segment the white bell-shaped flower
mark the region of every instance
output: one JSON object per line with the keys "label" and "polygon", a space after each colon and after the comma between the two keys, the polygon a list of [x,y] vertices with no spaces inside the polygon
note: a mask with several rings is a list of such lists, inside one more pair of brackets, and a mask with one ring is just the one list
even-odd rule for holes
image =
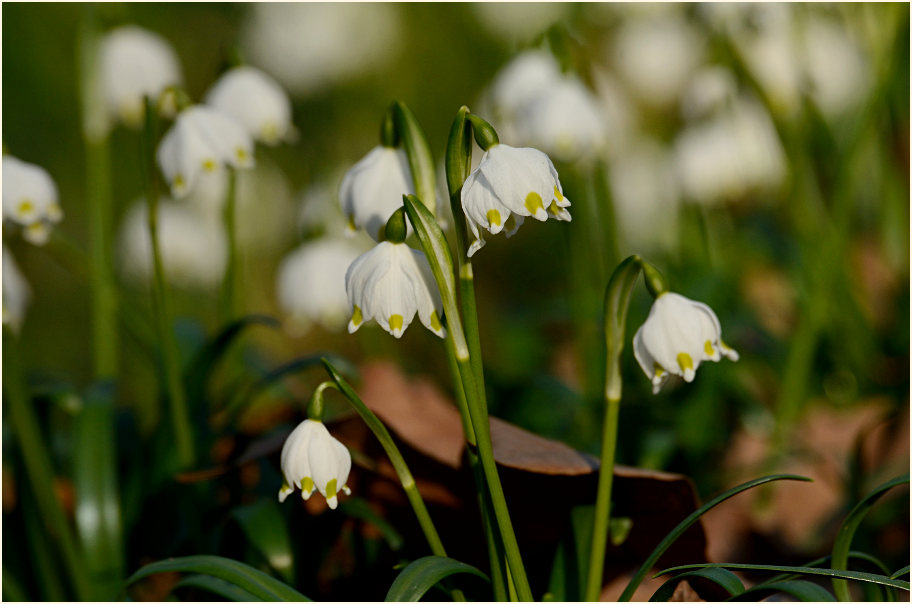
{"label": "white bell-shaped flower", "polygon": [[111,122],[121,121],[129,126],[137,128],[141,126],[144,118],[144,96],[156,100],[167,87],[181,84],[181,71],[177,55],[167,41],[159,35],[135,26],[125,26],[113,30],[104,36],[100,45],[100,75],[104,101]]}
{"label": "white bell-shaped flower", "polygon": [[380,239],[381,231],[392,214],[403,205],[402,195],[415,193],[407,156],[401,148],[386,147],[381,145],[374,148],[348,171],[342,181],[339,193],[340,203],[352,229],[363,228],[375,241]]}
{"label": "white bell-shaped flower", "polygon": [[720,324],[716,315],[709,306],[671,292],[664,292],[657,297],[644,324],[637,330],[633,341],[635,357],[643,370],[652,381],[653,393],[657,393],[671,374],[680,376],[689,383],[694,379],[696,371],[702,361],[718,361],[724,356],[734,361],[738,361],[739,355],[722,341]]}
{"label": "white bell-shaped flower", "polygon": [[599,104],[593,93],[576,77],[562,77],[529,103],[520,113],[516,121],[517,135],[532,146],[543,149],[551,156],[563,161],[574,161],[592,157],[602,150],[606,142],[606,123]]}
{"label": "white bell-shaped flower", "polygon": [[253,166],[253,140],[242,125],[232,117],[215,108],[195,104],[180,113],[171,129],[165,134],[157,150],[158,163],[176,198],[183,197],[194,185],[200,171],[213,172],[223,163],[236,168],[248,168]]}
{"label": "white bell-shaped flower", "polygon": [[248,66],[242,66],[230,70],[223,74],[206,95],[206,103],[233,117],[244,126],[251,137],[267,144],[272,145],[292,139],[295,134],[295,129],[291,121],[291,103],[286,93],[270,76],[255,68]]}
{"label": "white bell-shaped flower", "polygon": [[384,241],[357,258],[348,269],[345,276],[345,285],[351,316],[348,328],[349,333],[353,333],[366,321],[373,319],[387,331],[398,339],[409,325],[417,312],[420,322],[438,336],[444,338],[445,332],[440,320],[442,302],[427,259],[423,253],[412,249],[405,244]]}
{"label": "white bell-shaped flower", "polygon": [[330,509],[336,509],[338,502],[338,492],[351,493],[346,484],[351,467],[351,456],[347,448],[339,441],[332,436],[322,422],[308,419],[300,423],[287,438],[283,446],[280,459],[283,482],[278,495],[279,501],[283,502],[296,487],[300,489],[302,497],[306,501],[317,489],[325,498]]}
{"label": "white bell-shaped flower", "polygon": [[23,227],[23,237],[31,243],[38,245],[46,243],[50,234],[49,225],[59,222],[64,215],[58,201],[58,193],[56,185],[46,170],[36,165],[22,161],[10,155],[4,155],[2,159],[2,176],[3,180],[2,195],[3,217]]}
{"label": "white bell-shaped flower", "polygon": [[31,297],[31,289],[5,245],[2,249],[2,323],[10,326],[14,332],[18,332],[25,318],[25,313]]}
{"label": "white bell-shaped flower", "polygon": [[567,208],[571,203],[563,195],[557,172],[548,156],[539,150],[531,148],[516,148],[503,144],[494,144],[486,151],[478,167],[469,176],[462,187],[461,204],[475,238],[468,251],[468,256],[473,256],[485,243],[478,227],[486,229],[493,235],[505,229],[507,237],[513,236],[527,215],[544,222],[550,216],[559,220],[569,221],[571,217]]}
{"label": "white bell-shaped flower", "polygon": [[345,275],[348,268],[365,249],[348,238],[327,238],[302,245],[288,255],[279,266],[277,278],[277,295],[279,307],[290,317],[290,327],[305,329],[314,321],[330,331],[340,331],[345,326],[349,316],[348,298],[345,287]]}
{"label": "white bell-shaped flower", "polygon": [[[228,245],[222,224],[216,221],[208,220],[185,205],[163,198],[158,201],[158,237],[162,259],[167,279],[173,283],[187,289],[213,290],[221,284],[227,264]],[[148,226],[148,210],[144,200],[140,200],[129,209],[120,228],[118,243],[120,268],[128,280],[143,286],[151,284],[154,269],[151,242]]]}
{"label": "white bell-shaped flower", "polygon": [[502,117],[509,118],[522,107],[546,92],[549,88],[561,78],[560,66],[550,52],[533,50],[520,53],[501,69],[491,86],[489,94],[495,111]]}

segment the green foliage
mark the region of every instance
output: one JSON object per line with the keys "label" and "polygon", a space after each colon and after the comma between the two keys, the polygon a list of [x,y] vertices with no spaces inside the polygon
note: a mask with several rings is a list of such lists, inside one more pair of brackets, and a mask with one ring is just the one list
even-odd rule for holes
{"label": "green foliage", "polygon": [[475,575],[487,580],[487,576],[476,568],[453,559],[436,556],[428,556],[413,561],[401,571],[389,589],[385,601],[390,602],[417,602],[432,587],[447,577],[458,573]]}

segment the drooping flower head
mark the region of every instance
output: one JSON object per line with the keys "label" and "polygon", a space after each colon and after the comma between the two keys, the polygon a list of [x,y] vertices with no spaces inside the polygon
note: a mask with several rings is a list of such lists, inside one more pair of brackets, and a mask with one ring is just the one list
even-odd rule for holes
{"label": "drooping flower head", "polygon": [[206,103],[232,117],[245,127],[249,135],[256,140],[272,145],[289,140],[295,136],[295,129],[291,121],[291,103],[286,93],[273,79],[263,72],[250,66],[241,66],[230,70],[223,74],[206,95]]}
{"label": "drooping flower head", "polygon": [[349,267],[345,277],[345,287],[352,316],[348,326],[349,333],[353,333],[366,321],[373,319],[386,331],[399,338],[409,325],[417,312],[420,322],[441,338],[445,333],[441,323],[442,302],[427,259],[423,253],[412,249],[405,244],[384,241],[360,256]]}
{"label": "drooping flower head", "polygon": [[32,244],[41,245],[47,242],[50,234],[49,226],[62,220],[63,213],[58,201],[57,187],[47,171],[36,165],[25,162],[5,154],[2,159],[2,174],[3,178],[2,197],[3,217],[23,227],[23,237]]}
{"label": "drooping flower head", "polygon": [[[184,288],[210,290],[217,288],[222,281],[227,264],[228,246],[223,227],[220,222],[208,220],[183,203],[178,203],[163,197],[158,204],[158,237],[162,259],[168,279],[173,283]],[[118,236],[119,266],[127,280],[146,286],[151,282],[153,271],[152,249],[148,226],[148,207],[144,200],[138,200],[126,213]]]}
{"label": "drooping flower head", "polygon": [[31,289],[20,271],[8,249],[4,246],[2,250],[2,323],[11,327],[14,332],[18,332],[25,318],[25,312],[31,297]]}
{"label": "drooping flower head", "polygon": [[664,292],[657,297],[644,324],[637,330],[633,341],[635,357],[643,370],[652,381],[654,393],[658,393],[671,374],[678,375],[689,383],[694,379],[696,371],[702,361],[718,361],[724,356],[734,361],[738,361],[739,355],[722,341],[720,324],[716,315],[709,306],[671,292]]}
{"label": "drooping flower head", "polygon": [[291,326],[305,328],[313,321],[325,328],[334,331],[344,327],[348,319],[350,310],[345,285],[346,270],[364,249],[349,238],[335,238],[331,237],[303,244],[284,259],[279,267],[277,279],[277,297],[280,308],[291,317]]}
{"label": "drooping flower head", "polygon": [[214,108],[202,105],[194,105],[181,112],[170,130],[165,134],[157,150],[158,163],[176,198],[183,197],[193,186],[200,171],[213,172],[223,163],[236,168],[248,168],[254,165],[252,139],[243,126],[230,116]]}
{"label": "drooping flower head", "polygon": [[478,227],[486,228],[492,235],[506,229],[507,238],[513,235],[528,215],[540,221],[546,221],[550,217],[568,222],[571,218],[569,211],[570,201],[564,197],[557,173],[550,159],[541,151],[531,148],[517,148],[498,143],[489,147],[477,168],[469,175],[462,188],[461,203],[475,239],[468,250],[468,256],[473,256],[485,243]]}
{"label": "drooping flower head", "polygon": [[104,101],[111,122],[120,121],[136,129],[142,125],[144,114],[144,96],[155,100],[167,87],[181,84],[181,71],[176,53],[161,36],[136,26],[124,26],[111,31],[102,39],[100,47],[100,75]]}
{"label": "drooping flower head", "polygon": [[296,487],[300,489],[302,497],[306,501],[317,489],[325,498],[330,509],[336,509],[338,502],[338,492],[351,493],[346,484],[351,467],[351,456],[347,448],[331,435],[322,422],[308,419],[300,423],[287,438],[283,446],[280,459],[283,482],[278,495],[279,501],[283,502]]}
{"label": "drooping flower head", "polygon": [[349,226],[353,229],[362,228],[377,241],[381,240],[382,229],[392,214],[403,205],[401,196],[415,193],[411,172],[405,152],[400,148],[378,145],[348,171],[342,181],[339,194],[342,209],[349,221]]}

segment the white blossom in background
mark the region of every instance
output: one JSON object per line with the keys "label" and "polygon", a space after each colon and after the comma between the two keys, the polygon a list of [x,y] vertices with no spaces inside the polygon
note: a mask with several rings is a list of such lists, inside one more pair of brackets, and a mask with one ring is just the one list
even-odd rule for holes
{"label": "white blossom in background", "polygon": [[317,91],[364,74],[377,72],[392,61],[401,46],[402,32],[400,9],[396,4],[376,3],[252,3],[241,35],[242,46],[251,63],[270,73],[295,96]]}
{"label": "white blossom in background", "polygon": [[2,323],[9,326],[16,334],[20,330],[25,318],[26,310],[31,298],[31,289],[15,262],[9,250],[3,245],[2,250]]}
{"label": "white blossom in background", "polygon": [[50,235],[50,226],[59,222],[63,217],[63,212],[59,204],[57,187],[47,171],[39,166],[22,161],[10,155],[3,155],[2,160],[2,196],[3,218],[21,226],[23,237],[29,242],[39,246],[46,243]]}
{"label": "white blossom in background", "polygon": [[415,193],[407,157],[403,149],[380,146],[374,148],[347,172],[340,185],[339,196],[340,205],[352,229],[362,228],[375,240],[380,240],[380,232],[385,226],[388,219],[403,204],[402,195]]}
{"label": "white blossom in background", "polygon": [[687,22],[684,17],[672,14],[652,14],[631,17],[623,22],[616,35],[612,49],[612,62],[621,77],[641,100],[648,105],[662,107],[671,104],[679,95],[703,58],[703,38]]}
{"label": "white blossom in background", "polygon": [[577,77],[561,77],[523,107],[519,112],[516,122],[517,135],[524,144],[541,149],[550,156],[562,161],[590,160],[601,154],[606,143],[607,133],[605,120],[601,112],[601,106],[592,92]]}
{"label": "white blossom in background", "polygon": [[384,241],[357,258],[348,269],[345,276],[345,285],[351,318],[348,327],[349,333],[355,333],[364,322],[373,319],[385,330],[399,339],[417,314],[422,324],[441,338],[446,334],[441,322],[442,310],[442,301],[427,259],[421,251],[414,250],[405,244]]}
{"label": "white blossom in background", "polygon": [[254,165],[253,152],[253,141],[243,126],[232,117],[214,108],[202,105],[194,105],[180,112],[175,122],[162,139],[157,150],[157,160],[175,198],[181,198],[193,187],[200,172],[214,172],[221,165],[228,165],[237,168],[249,168]]}
{"label": "white blossom in background", "polygon": [[845,113],[858,105],[864,97],[873,79],[866,61],[859,48],[848,35],[844,27],[834,20],[815,15],[808,18],[803,34],[806,56],[806,73],[810,97],[825,115],[834,117]]}
{"label": "white blossom in background", "polygon": [[355,242],[349,238],[335,238],[329,237],[302,244],[283,259],[277,271],[276,292],[279,308],[290,318],[286,325],[294,333],[304,333],[314,322],[329,331],[340,331],[345,328],[350,316],[350,310],[345,284],[345,276],[349,266],[366,250],[365,246]]}
{"label": "white blossom in background", "polygon": [[670,153],[662,144],[639,134],[624,150],[611,159],[608,165],[608,177],[621,254],[660,252],[667,253],[677,249],[679,238],[680,197]]}
{"label": "white blossom in background", "polygon": [[691,201],[708,204],[741,196],[753,190],[775,187],[783,181],[787,167],[784,151],[770,116],[759,102],[744,96],[710,118],[688,127],[679,134],[674,145],[675,167],[685,196]]}
{"label": "white blossom in background", "polygon": [[592,72],[594,92],[597,100],[600,104],[600,113],[605,125],[605,140],[606,144],[605,153],[607,157],[614,157],[624,152],[633,139],[637,129],[638,116],[634,103],[622,84],[614,76],[608,69],[595,67]]}
{"label": "white blossom in background", "polygon": [[339,174],[337,178],[332,178],[312,184],[298,196],[298,211],[297,226],[298,234],[305,237],[314,235],[335,236],[346,234],[352,234],[338,201],[336,193],[327,183],[332,182],[340,182],[343,176]]}
{"label": "white blossom in background", "polygon": [[485,243],[479,227],[495,235],[505,229],[507,237],[514,235],[528,215],[542,222],[551,217],[559,220],[570,221],[569,200],[563,196],[557,172],[548,156],[539,150],[530,148],[516,148],[503,144],[495,144],[484,153],[478,167],[470,173],[463,186],[461,194],[461,203],[474,238],[468,251],[468,257],[478,251]]}
{"label": "white blossom in background", "polygon": [[492,83],[488,94],[494,110],[499,116],[510,118],[522,107],[547,91],[549,87],[561,78],[561,69],[551,53],[543,50],[528,50],[517,55],[499,71]]}
{"label": "white blossom in background", "polygon": [[634,355],[642,369],[652,382],[654,395],[658,393],[671,374],[680,376],[687,382],[693,381],[697,369],[703,361],[719,361],[723,356],[737,362],[739,354],[721,340],[721,328],[718,318],[709,306],[672,292],[665,292],[657,297],[644,324],[638,329],[633,339]]}
{"label": "white blossom in background", "polygon": [[297,426],[288,437],[283,446],[280,459],[283,482],[278,495],[279,502],[283,502],[296,487],[300,489],[302,498],[307,501],[316,489],[324,496],[330,509],[337,509],[339,492],[350,494],[350,490],[346,484],[351,467],[351,456],[347,448],[339,441],[332,436],[322,422],[308,419]]}
{"label": "white blossom in background", "polygon": [[248,66],[241,66],[230,70],[223,74],[206,95],[205,102],[226,114],[233,117],[244,126],[251,138],[274,146],[280,142],[293,140],[296,132],[291,120],[291,103],[286,93],[270,76],[255,68]]}
{"label": "white blossom in background", "polygon": [[696,73],[681,98],[681,116],[687,120],[696,120],[717,112],[732,104],[738,96],[738,83],[733,73],[728,69],[717,66],[710,66],[702,69]]}
{"label": "white blossom in background", "polygon": [[100,76],[103,97],[111,124],[121,122],[136,129],[142,125],[144,117],[144,97],[149,96],[154,102],[167,87],[181,84],[182,80],[180,65],[176,54],[168,42],[159,35],[133,25],[117,28],[107,33],[101,41],[99,50]]}
{"label": "white blossom in background", "polygon": [[554,23],[562,18],[566,12],[566,7],[560,3],[537,2],[533,3],[478,2],[469,4],[477,18],[486,29],[498,39],[502,39],[507,42],[516,42],[528,40],[541,33]]}
{"label": "white blossom in background", "polygon": [[[162,260],[168,280],[184,288],[212,290],[220,286],[227,264],[227,240],[221,225],[205,219],[184,204],[164,198],[159,201],[158,232]],[[149,236],[147,205],[140,199],[127,212],[119,230],[118,243],[120,268],[127,279],[141,286],[150,285],[154,272],[151,240]]]}

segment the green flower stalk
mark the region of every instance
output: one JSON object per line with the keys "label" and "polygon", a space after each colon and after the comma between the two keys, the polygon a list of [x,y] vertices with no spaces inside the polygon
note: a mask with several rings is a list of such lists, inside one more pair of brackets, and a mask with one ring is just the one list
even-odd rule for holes
{"label": "green flower stalk", "polygon": [[154,273],[154,302],[171,417],[179,463],[182,468],[191,467],[195,461],[195,454],[186,396],[181,379],[177,344],[172,327],[170,303],[158,235],[158,210],[159,192],[155,169],[155,144],[157,132],[157,115],[152,100],[146,97],[144,138],[142,163],[146,183],[148,211],[148,223],[153,255]]}

